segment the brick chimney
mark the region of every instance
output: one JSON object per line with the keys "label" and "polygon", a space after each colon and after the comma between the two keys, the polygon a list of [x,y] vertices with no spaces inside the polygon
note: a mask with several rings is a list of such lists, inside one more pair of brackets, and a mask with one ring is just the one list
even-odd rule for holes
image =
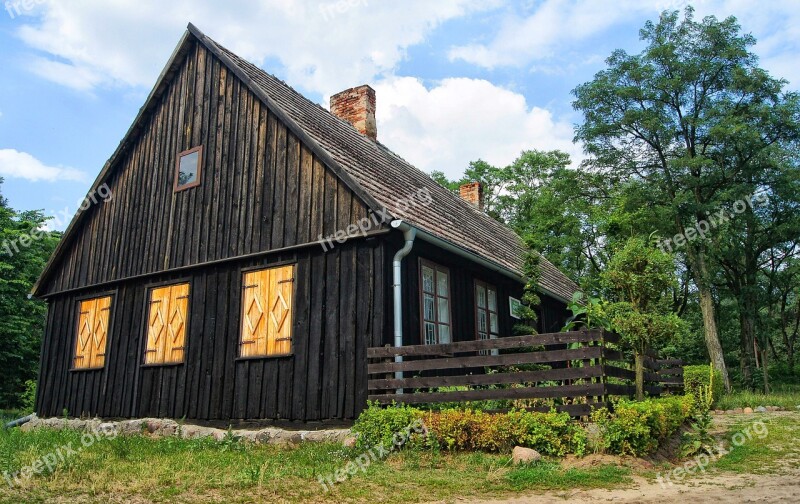
{"label": "brick chimney", "polygon": [[477,207],[480,211],[484,211],[483,185],[479,182],[475,182],[461,185],[459,191],[460,193],[460,197],[465,201]]}
{"label": "brick chimney", "polygon": [[331,96],[330,103],[330,110],[334,115],[351,123],[361,134],[365,135],[373,140],[377,139],[377,130],[375,114],[376,104],[376,97],[375,90],[368,85],[364,85],[351,88]]}

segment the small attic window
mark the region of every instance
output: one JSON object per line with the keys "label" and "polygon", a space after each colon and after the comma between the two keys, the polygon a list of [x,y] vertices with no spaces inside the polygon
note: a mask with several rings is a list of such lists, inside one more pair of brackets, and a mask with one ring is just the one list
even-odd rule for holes
{"label": "small attic window", "polygon": [[202,146],[198,146],[191,149],[181,152],[178,156],[174,186],[174,191],[179,191],[200,185],[200,177],[202,158]]}

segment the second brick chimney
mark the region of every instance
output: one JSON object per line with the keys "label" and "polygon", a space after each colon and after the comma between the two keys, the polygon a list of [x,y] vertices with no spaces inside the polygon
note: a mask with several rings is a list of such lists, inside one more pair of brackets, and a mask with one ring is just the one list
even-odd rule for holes
{"label": "second brick chimney", "polygon": [[331,96],[330,103],[330,110],[334,115],[351,123],[361,134],[365,135],[373,140],[377,139],[377,128],[375,115],[376,101],[375,90],[368,85],[364,85],[351,88]]}
{"label": "second brick chimney", "polygon": [[484,208],[483,187],[480,181],[461,185],[459,191],[461,199],[477,207],[482,212]]}

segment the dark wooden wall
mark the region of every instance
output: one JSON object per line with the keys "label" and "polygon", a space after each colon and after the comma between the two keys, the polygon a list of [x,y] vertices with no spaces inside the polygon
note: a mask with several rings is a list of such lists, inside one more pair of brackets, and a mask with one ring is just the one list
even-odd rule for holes
{"label": "dark wooden wall", "polygon": [[[380,344],[384,336],[385,255],[382,241],[371,239],[341,245],[325,254],[319,245],[294,254],[279,254],[263,259],[199,269],[189,274],[171,274],[155,276],[145,282],[125,282],[115,287],[105,368],[95,371],[70,371],[76,332],[77,301],[81,296],[110,291],[105,288],[77,295],[58,296],[51,299],[45,338],[37,410],[39,416],[58,416],[66,409],[70,415],[98,415],[102,417],[162,417],[200,419],[272,419],[313,420],[331,418],[354,418],[366,404],[366,348]],[[292,357],[238,360],[242,268],[290,262],[297,263]],[[186,363],[172,366],[142,367],[147,305],[147,284],[183,280],[191,281]]]}
{"label": "dark wooden wall", "polygon": [[[174,268],[315,241],[321,235],[327,236],[367,215],[367,207],[232,74],[202,46],[194,45],[162,94],[130,148],[112,169],[108,184],[114,195],[112,201],[90,206],[75,239],[43,286],[46,294],[93,285]],[[176,154],[197,145],[204,145],[201,184],[195,188],[173,193]]]}
{"label": "dark wooden wall", "polygon": [[[308,243],[330,235],[368,215],[366,206],[213,56],[196,44],[188,53],[130,147],[111,170],[108,183],[115,197],[109,202],[92,206],[52,275],[43,285],[49,303],[48,322],[43,344],[37,411],[40,415],[98,415],[104,417],[140,417],[151,416],[213,420],[275,418],[305,420],[355,417],[366,402],[366,348],[392,342],[390,259],[399,246],[399,237],[360,239],[325,253],[319,245],[308,245],[291,253],[278,251],[257,259],[239,257]],[[297,262],[293,355],[287,358],[238,360],[242,268],[286,262]],[[450,268],[454,342],[474,338],[474,278],[497,286],[501,335],[510,335],[514,321],[508,313],[508,296],[521,297],[521,284],[419,241],[406,261],[404,288],[406,344],[419,343],[418,258],[423,257]],[[176,366],[142,367],[148,285],[187,280],[191,282],[189,329],[185,363]],[[114,295],[105,368],[97,371],[71,371],[78,299],[109,292]],[[202,144],[204,148],[200,186],[175,193],[172,189],[176,156],[181,151]],[[551,327],[563,311],[563,304],[542,305],[554,315],[542,319]]]}

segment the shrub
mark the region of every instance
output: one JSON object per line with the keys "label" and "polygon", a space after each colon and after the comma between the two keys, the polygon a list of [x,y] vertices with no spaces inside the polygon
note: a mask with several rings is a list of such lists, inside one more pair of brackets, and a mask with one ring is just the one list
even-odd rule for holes
{"label": "shrub", "polygon": [[673,434],[692,414],[694,409],[694,397],[688,394],[684,396],[676,396],[638,401],[622,400],[616,403],[613,415],[605,408],[596,411],[592,417],[601,429],[602,437],[602,447],[607,451],[614,454],[639,456],[651,453],[657,449],[661,441]]}
{"label": "shrub", "polygon": [[393,405],[389,407],[382,407],[377,403],[369,403],[367,410],[363,411],[355,422],[352,430],[356,435],[356,447],[363,450],[382,444],[387,447],[393,444],[395,434],[404,432],[417,421],[422,419],[422,411],[406,405]]}
{"label": "shrub", "polygon": [[[710,385],[710,365],[693,365],[691,366],[684,366],[684,387],[685,393],[693,395],[697,400],[701,400],[702,388]],[[724,384],[721,372],[715,369],[714,373],[712,395],[714,405],[721,398],[724,392]]]}
{"label": "shrub", "polygon": [[563,456],[571,452],[582,456],[585,452],[587,443],[586,433],[577,422],[573,421],[567,413],[538,413],[514,410],[506,414],[491,414],[480,411],[451,409],[425,414],[425,422],[428,429],[430,442],[435,446],[450,450],[473,450],[495,452],[508,451],[514,446],[523,446],[535,449],[544,455]]}

